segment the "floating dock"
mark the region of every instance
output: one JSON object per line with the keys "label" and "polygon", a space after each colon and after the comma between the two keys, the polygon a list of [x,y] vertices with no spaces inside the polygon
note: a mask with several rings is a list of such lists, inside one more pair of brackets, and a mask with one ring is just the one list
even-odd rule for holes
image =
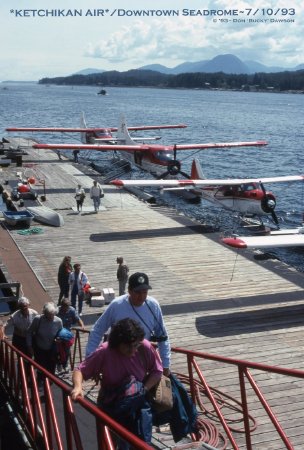
{"label": "floating dock", "polygon": [[[130,273],[141,271],[148,273],[152,289],[149,293],[160,302],[172,346],[271,365],[304,370],[303,350],[304,346],[303,314],[304,310],[304,274],[277,260],[268,259],[265,255],[248,250],[238,252],[221,244],[219,234],[210,232],[208,227],[179,214],[176,210],[147,204],[126,192],[107,185],[103,185],[105,195],[100,212],[96,215],[88,193],[94,179],[102,184],[102,176],[89,167],[73,163],[67,159],[59,160],[56,154],[49,150],[34,150],[28,140],[22,167],[9,166],[0,172],[0,185],[22,173],[22,177],[33,177],[38,181],[36,187],[39,198],[43,197],[43,205],[56,210],[63,216],[65,225],[59,229],[36,223],[42,232],[38,234],[19,234],[17,229],[1,229],[1,240],[0,255],[2,266],[9,265],[8,271],[13,281],[21,281],[24,294],[32,300],[32,305],[40,310],[47,298],[58,302],[57,270],[64,255],[71,255],[73,263],[79,262],[84,272],[88,275],[91,285],[99,289],[112,287],[118,293],[116,256],[123,256],[130,269]],[[282,384],[279,377],[270,379],[266,377],[261,379],[261,387],[271,398],[282,412],[297,408],[297,404],[302,405],[304,395],[303,384],[300,390],[299,383]],[[44,296],[35,295],[31,285],[22,276],[16,265],[9,263],[8,249],[15,246],[15,251],[31,271]],[[85,305],[83,318],[89,329],[105,307],[91,307]],[[215,382],[232,391],[234,386],[228,366],[226,373],[219,371],[214,373]],[[78,215],[74,196],[79,182],[87,193],[82,212]],[[302,423],[304,414],[302,409],[296,412],[302,426],[295,426],[294,418],[287,425],[288,429],[293,429],[303,444],[304,427]],[[183,372],[185,360],[175,357],[173,371]],[[288,404],[281,404],[280,399],[288,388]],[[264,443],[260,448],[275,448]]]}

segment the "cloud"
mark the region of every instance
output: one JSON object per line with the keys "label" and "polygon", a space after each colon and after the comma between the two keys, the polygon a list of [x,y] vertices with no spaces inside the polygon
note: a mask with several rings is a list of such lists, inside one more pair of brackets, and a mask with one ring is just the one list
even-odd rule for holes
{"label": "cloud", "polygon": [[[268,22],[250,22],[242,23],[230,21],[226,23],[220,21],[221,17],[198,17],[150,18],[146,20],[135,19],[129,22],[131,26],[124,26],[98,42],[88,43],[83,55],[93,58],[101,58],[111,63],[121,63],[126,62],[130,65],[135,64],[164,62],[169,66],[180,62],[210,59],[219,54],[233,53],[243,59],[255,59],[267,65],[281,65],[286,67],[296,64],[303,63],[304,41],[302,37],[304,33],[304,20],[300,19],[303,6],[295,16],[287,15],[276,16],[280,19],[291,20],[295,17],[295,22],[270,22],[270,18],[274,19],[274,15],[261,15],[262,10],[266,11],[264,2],[256,1],[254,7],[260,11],[259,19],[264,18]],[[213,9],[226,8],[222,1],[213,2]],[[285,4],[279,0],[277,7]],[[212,18],[218,19],[215,23]]]}

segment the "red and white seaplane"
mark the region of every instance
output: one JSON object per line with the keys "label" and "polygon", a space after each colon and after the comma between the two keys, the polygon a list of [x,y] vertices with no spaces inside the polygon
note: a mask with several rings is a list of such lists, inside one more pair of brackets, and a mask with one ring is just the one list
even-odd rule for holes
{"label": "red and white seaplane", "polygon": [[236,235],[229,237],[222,238],[222,242],[228,246],[240,249],[253,248],[264,248],[287,247],[291,247],[304,246],[304,222],[301,227],[286,229],[270,231],[267,234],[259,236],[238,236]]}
{"label": "red and white seaplane", "polygon": [[177,189],[190,190],[204,199],[214,203],[228,210],[237,212],[243,215],[265,216],[266,214],[270,214],[275,224],[278,225],[278,220],[275,213],[276,201],[275,197],[273,193],[265,190],[264,183],[304,181],[304,175],[284,176],[279,177],[257,178],[227,179],[205,179],[202,169],[198,160],[194,159],[192,164],[191,179],[147,180],[114,180],[109,182],[117,187],[132,186],[145,187],[143,186],[157,187],[163,190],[175,190]]}
{"label": "red and white seaplane", "polygon": [[169,175],[174,176],[180,174],[189,179],[189,175],[182,170],[180,161],[176,158],[177,152],[182,150],[201,149],[263,146],[268,145],[266,141],[216,143],[188,144],[162,145],[145,143],[146,141],[159,139],[159,136],[151,137],[142,137],[138,138],[130,135],[130,132],[136,131],[165,129],[176,128],[186,128],[185,124],[173,125],[155,125],[149,126],[127,127],[124,117],[122,117],[118,128],[88,128],[83,117],[82,122],[82,127],[78,128],[7,128],[6,130],[10,132],[62,132],[66,133],[77,132],[81,133],[82,144],[34,144],[33,148],[43,149],[66,150],[84,150],[107,151],[114,151],[118,153],[121,158],[147,171],[158,178],[164,178]]}

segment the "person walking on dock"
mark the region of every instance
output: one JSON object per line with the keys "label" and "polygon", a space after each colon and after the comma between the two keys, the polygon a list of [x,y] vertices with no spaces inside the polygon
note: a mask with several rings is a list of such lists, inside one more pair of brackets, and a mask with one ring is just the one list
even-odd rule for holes
{"label": "person walking on dock", "polygon": [[[63,327],[68,330],[71,331],[72,326],[77,326],[84,330],[84,324],[74,308],[72,307],[68,298],[62,299],[61,305],[58,311],[57,316],[62,319]],[[68,373],[69,371],[68,363],[70,356],[70,352],[71,348],[69,343],[61,339],[60,347],[63,351],[60,353],[64,355],[64,360],[57,364],[58,373],[63,373],[61,372]]]}
{"label": "person walking on dock", "polygon": [[111,327],[118,321],[125,318],[130,318],[139,322],[144,329],[145,333],[145,338],[153,342],[157,342],[164,370],[164,375],[169,376],[170,372],[170,357],[171,349],[160,306],[157,300],[148,295],[148,290],[152,289],[150,285],[148,276],[144,273],[136,272],[129,277],[128,288],[128,293],[113,300],[104,312],[95,323],[90,333],[86,349],[86,358],[98,347],[107,331]]}
{"label": "person walking on dock", "polygon": [[[111,330],[108,342],[103,343],[91,356],[80,363],[73,373],[73,388],[70,395],[74,401],[84,396],[83,387],[83,381],[98,376],[102,374],[101,386],[97,401],[98,407],[108,414],[114,419],[145,442],[151,445],[152,431],[152,415],[151,404],[147,394],[161,379],[162,367],[159,357],[153,346],[148,340],[144,339],[145,333],[142,326],[135,320],[126,318],[117,322]],[[131,448],[125,441],[117,439],[117,448],[127,450]],[[123,395],[128,391],[128,395]]]}
{"label": "person walking on dock", "polygon": [[75,196],[77,208],[78,214],[81,210],[82,212],[82,208],[85,197],[86,197],[84,189],[82,188],[81,184],[78,184],[78,186],[75,191]]}
{"label": "person walking on dock", "polygon": [[90,197],[93,201],[93,204],[95,212],[97,213],[99,209],[100,205],[100,200],[104,195],[102,188],[98,185],[96,180],[94,180],[93,183],[93,185],[90,190]]}
{"label": "person walking on dock", "polygon": [[[47,370],[53,374],[55,374],[56,362],[56,355],[54,351],[54,341],[59,331],[63,328],[62,321],[59,317],[56,316],[57,312],[57,308],[53,302],[46,302],[43,307],[42,314],[35,316],[30,326],[27,331],[27,344],[29,348],[30,354],[34,355],[35,361]],[[38,374],[38,381],[42,381],[44,377],[40,374]]]}
{"label": "person walking on dock", "polygon": [[86,274],[80,270],[82,266],[78,263],[73,265],[74,271],[70,273],[69,278],[69,282],[71,289],[71,303],[72,307],[76,309],[76,300],[78,296],[78,312],[79,316],[82,316],[82,309],[84,297],[84,292],[83,288],[88,282],[88,278]]}
{"label": "person walking on dock", "polygon": [[27,355],[30,355],[29,351],[26,338],[27,334],[27,330],[31,324],[34,318],[39,313],[35,310],[30,308],[30,302],[28,298],[24,297],[20,297],[18,300],[18,310],[13,313],[8,320],[5,326],[5,335],[11,328],[13,329],[12,340],[12,344],[21,351]]}
{"label": "person walking on dock", "polygon": [[119,285],[119,295],[123,295],[125,294],[126,286],[128,279],[129,268],[128,267],[124,262],[123,257],[117,257],[116,261],[119,266],[118,265],[117,274],[117,278]]}
{"label": "person walking on dock", "polygon": [[77,163],[79,162],[78,156],[79,152],[80,151],[76,149],[74,150],[73,151],[74,162]]}

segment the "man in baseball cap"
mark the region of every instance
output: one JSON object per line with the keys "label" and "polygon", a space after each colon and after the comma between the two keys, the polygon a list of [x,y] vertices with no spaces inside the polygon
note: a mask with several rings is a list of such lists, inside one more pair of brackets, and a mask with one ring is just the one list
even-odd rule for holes
{"label": "man in baseball cap", "polygon": [[148,290],[153,288],[149,285],[149,280],[148,276],[144,273],[138,272],[136,272],[129,277],[129,281],[128,286],[129,290],[132,290],[136,292],[144,290]]}
{"label": "man in baseball cap", "polygon": [[160,306],[157,300],[148,295],[148,290],[152,289],[150,284],[148,274],[141,272],[136,272],[129,277],[128,286],[128,293],[114,299],[109,305],[106,310],[95,323],[90,333],[86,350],[86,357],[90,355],[99,345],[102,341],[105,334],[114,323],[125,318],[131,318],[135,320],[144,328],[145,334],[145,338],[158,343],[159,350],[164,370],[165,375],[170,375],[170,345]]}

